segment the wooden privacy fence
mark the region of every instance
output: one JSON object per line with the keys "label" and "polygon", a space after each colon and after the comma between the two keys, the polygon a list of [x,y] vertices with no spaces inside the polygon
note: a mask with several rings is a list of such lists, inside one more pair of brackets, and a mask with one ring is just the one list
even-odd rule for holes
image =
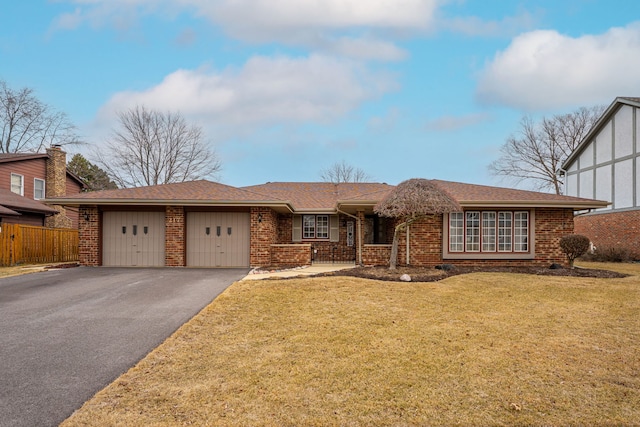
{"label": "wooden privacy fence", "polygon": [[78,260],[78,231],[73,229],[60,229],[14,224],[0,224],[0,266],[9,266],[21,264],[60,262],[72,262]]}

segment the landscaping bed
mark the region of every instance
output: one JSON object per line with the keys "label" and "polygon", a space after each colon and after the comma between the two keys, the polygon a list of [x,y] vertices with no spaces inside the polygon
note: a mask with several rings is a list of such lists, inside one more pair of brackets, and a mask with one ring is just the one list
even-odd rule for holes
{"label": "landscaping bed", "polygon": [[555,268],[531,266],[527,267],[507,266],[453,266],[449,269],[442,269],[419,267],[399,267],[395,270],[391,270],[387,267],[359,267],[322,274],[328,276],[343,276],[358,277],[386,281],[400,281],[401,275],[408,274],[412,282],[432,282],[456,275],[483,272],[527,274],[557,276],[603,278],[622,278],[628,276],[625,274],[603,269],[583,268],[577,267],[573,269],[567,268]]}

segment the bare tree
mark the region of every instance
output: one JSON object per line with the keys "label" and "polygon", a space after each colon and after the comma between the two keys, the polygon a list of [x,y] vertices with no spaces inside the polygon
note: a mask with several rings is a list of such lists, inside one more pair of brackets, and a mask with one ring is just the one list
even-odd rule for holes
{"label": "bare tree", "polygon": [[398,252],[399,233],[415,221],[429,216],[462,211],[461,207],[455,199],[433,181],[424,179],[410,179],[400,183],[382,200],[374,207],[374,211],[381,216],[395,218],[401,221],[395,227],[390,260],[390,269],[396,269]]}
{"label": "bare tree", "polygon": [[517,183],[528,181],[532,183],[534,188],[538,190],[551,190],[558,194],[562,194],[563,182],[558,173],[560,166],[580,143],[604,111],[604,107],[597,106],[589,108],[581,108],[571,113],[542,119],[538,124],[529,117],[524,117],[521,121],[521,129],[519,135],[511,135],[500,149],[501,157],[490,164],[489,169],[492,174],[512,179]]}
{"label": "bare tree", "polygon": [[119,128],[113,132],[113,136],[104,149],[98,152],[97,161],[116,182],[121,187],[134,187],[186,181],[213,177],[222,168],[214,151],[204,142],[202,128],[188,123],[181,114],[169,112],[165,113],[140,107],[136,107],[119,113]]}
{"label": "bare tree", "polygon": [[371,177],[361,169],[348,164],[344,161],[340,162],[337,162],[320,172],[320,177],[324,182],[339,183],[345,183],[349,182],[354,183],[371,181]]}
{"label": "bare tree", "polygon": [[68,119],[66,114],[57,111],[37,99],[30,88],[23,88],[19,90],[14,90],[8,87],[5,81],[0,80],[0,153],[33,152],[38,152],[51,145],[65,145],[78,143],[78,138],[75,127]]}

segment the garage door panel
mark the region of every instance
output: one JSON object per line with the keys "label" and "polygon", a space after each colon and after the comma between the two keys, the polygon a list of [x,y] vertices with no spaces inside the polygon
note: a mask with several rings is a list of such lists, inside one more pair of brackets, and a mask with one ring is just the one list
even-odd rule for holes
{"label": "garage door panel", "polygon": [[108,266],[164,266],[164,212],[104,212],[103,217],[103,265]]}
{"label": "garage door panel", "polygon": [[244,267],[249,266],[249,258],[250,222],[248,213],[226,212],[189,212],[187,216],[187,265],[202,267]]}

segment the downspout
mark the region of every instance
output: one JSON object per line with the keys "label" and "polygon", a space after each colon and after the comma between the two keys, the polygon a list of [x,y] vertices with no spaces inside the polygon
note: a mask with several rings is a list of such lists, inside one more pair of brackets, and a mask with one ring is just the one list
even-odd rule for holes
{"label": "downspout", "polygon": [[356,220],[356,222],[358,241],[357,245],[358,249],[358,265],[362,267],[362,230],[361,221],[359,217],[353,215],[343,211],[338,207],[336,209],[337,212],[352,218]]}
{"label": "downspout", "polygon": [[410,244],[409,240],[410,236],[410,224],[407,224],[406,229],[406,265],[409,266],[410,264]]}

